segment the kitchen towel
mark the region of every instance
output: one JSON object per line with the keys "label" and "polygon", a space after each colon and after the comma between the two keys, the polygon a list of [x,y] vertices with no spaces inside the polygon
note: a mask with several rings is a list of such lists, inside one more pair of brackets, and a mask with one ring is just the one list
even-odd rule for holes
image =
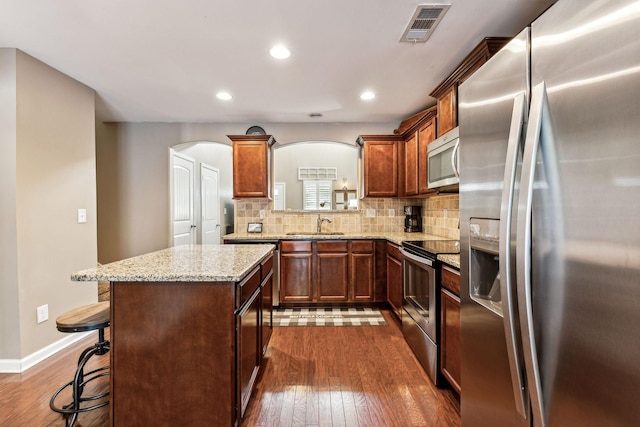
{"label": "kitchen towel", "polygon": [[360,308],[282,308],[273,310],[273,326],[385,326],[387,324],[382,314],[377,308],[362,307]]}

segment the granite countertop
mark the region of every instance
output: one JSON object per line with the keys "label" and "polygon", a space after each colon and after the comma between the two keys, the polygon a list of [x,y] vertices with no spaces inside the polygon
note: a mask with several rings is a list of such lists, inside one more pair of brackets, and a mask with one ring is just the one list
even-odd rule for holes
{"label": "granite countertop", "polygon": [[72,274],[71,279],[75,281],[113,281],[136,282],[199,282],[208,281],[219,282],[240,281],[256,266],[262,262],[276,247],[271,244],[259,244],[257,245],[190,245],[178,246],[115,262],[95,268],[85,270]]}
{"label": "granite countertop", "polygon": [[444,254],[442,254],[437,257],[440,261],[458,269],[459,271],[460,267],[460,255]]}
{"label": "granite countertop", "polygon": [[291,235],[284,233],[280,234],[272,233],[248,233],[235,233],[229,234],[223,237],[224,241],[233,240],[263,240],[267,241],[288,240],[311,240],[344,239],[354,240],[357,239],[382,239],[400,245],[402,241],[409,240],[452,240],[445,237],[424,233],[386,232],[350,232],[342,234],[316,234],[312,233],[306,234],[303,233]]}

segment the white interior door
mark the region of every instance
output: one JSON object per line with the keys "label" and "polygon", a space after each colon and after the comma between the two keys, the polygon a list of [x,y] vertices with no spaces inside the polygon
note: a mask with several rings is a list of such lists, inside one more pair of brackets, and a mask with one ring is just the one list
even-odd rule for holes
{"label": "white interior door", "polygon": [[171,205],[173,246],[189,244],[195,244],[195,235],[196,225],[194,211],[195,161],[189,157],[173,152],[171,158],[171,189],[172,195],[171,199],[172,207]]}
{"label": "white interior door", "polygon": [[201,238],[202,244],[220,244],[221,237],[220,214],[219,177],[219,170],[206,164],[201,164]]}
{"label": "white interior door", "polygon": [[282,182],[274,182],[274,193],[273,197],[274,203],[274,210],[285,210],[285,189],[286,183]]}

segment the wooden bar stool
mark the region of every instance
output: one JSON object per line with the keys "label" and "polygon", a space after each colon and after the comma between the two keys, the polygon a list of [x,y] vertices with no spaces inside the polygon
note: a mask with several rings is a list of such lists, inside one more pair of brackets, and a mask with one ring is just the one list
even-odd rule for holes
{"label": "wooden bar stool", "polygon": [[[76,421],[79,413],[86,412],[109,405],[109,392],[87,397],[82,396],[85,385],[94,380],[109,374],[109,366],[96,369],[89,372],[84,372],[85,365],[93,355],[104,355],[110,351],[110,342],[104,338],[104,328],[110,326],[110,303],[106,301],[87,305],[71,310],[57,317],[56,326],[59,331],[68,333],[98,330],[99,338],[97,343],[85,349],[80,355],[76,372],[73,380],[64,385],[53,394],[50,401],[50,409],[61,414],[65,417],[67,427],[72,427]],[[72,387],[72,402],[63,406],[58,406],[55,401],[59,394],[68,387]],[[80,407],[85,402],[98,402],[88,406]]]}

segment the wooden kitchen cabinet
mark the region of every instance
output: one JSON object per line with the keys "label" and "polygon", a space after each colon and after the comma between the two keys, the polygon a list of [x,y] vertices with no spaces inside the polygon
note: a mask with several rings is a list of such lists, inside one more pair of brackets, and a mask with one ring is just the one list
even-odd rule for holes
{"label": "wooden kitchen cabinet", "polygon": [[350,282],[351,283],[350,298],[351,301],[374,301],[375,271],[375,260],[374,241],[370,240],[353,240],[351,244],[350,263],[351,267]]}
{"label": "wooden kitchen cabinet", "polygon": [[273,328],[273,279],[274,275],[273,270],[273,255],[272,255],[261,263],[262,281],[261,287],[262,299],[261,297],[262,305],[261,312],[262,322],[261,333],[262,355],[265,355],[269,343]]}
{"label": "wooden kitchen cabinet", "polygon": [[237,358],[237,391],[238,395],[237,400],[239,404],[238,411],[239,409],[238,420],[242,417],[250,398],[260,365],[262,352],[261,333],[261,324],[260,319],[262,307],[262,298],[261,288],[257,287],[249,300],[243,306],[236,316],[237,343],[236,344],[238,353]]}
{"label": "wooden kitchen cabinet", "polygon": [[312,241],[282,241],[280,245],[280,303],[310,302],[314,299],[312,291],[313,279],[312,261],[313,257],[312,248]]}
{"label": "wooden kitchen cabinet", "polygon": [[413,196],[418,194],[418,164],[419,160],[418,151],[418,142],[419,136],[418,132],[412,132],[405,142],[405,159],[404,176],[405,180],[404,187],[406,196]]}
{"label": "wooden kitchen cabinet", "polygon": [[460,295],[460,277],[459,272],[447,266],[442,266],[441,271],[441,341],[440,345],[441,373],[447,380],[455,391],[460,395],[461,391],[461,352]]}
{"label": "wooden kitchen cabinet", "polygon": [[397,317],[401,319],[402,311],[403,289],[403,281],[402,277],[403,273],[402,264],[402,257],[398,245],[387,242],[387,300]]}
{"label": "wooden kitchen cabinet", "polygon": [[437,133],[438,137],[453,129],[457,126],[457,84],[455,84],[449,88],[437,99],[438,119]]}
{"label": "wooden kitchen cabinet", "polygon": [[436,115],[435,111],[421,126],[418,131],[418,191],[420,195],[435,194],[436,190],[428,188],[428,168],[427,147],[429,143],[435,140],[436,132]]}
{"label": "wooden kitchen cabinet", "polygon": [[377,285],[376,278],[375,245],[373,240],[347,240],[330,240],[298,241],[281,241],[280,246],[280,281],[280,305],[293,306],[297,304],[313,305],[324,303],[336,304],[358,302],[374,302]]}
{"label": "wooden kitchen cabinet", "polygon": [[362,135],[358,138],[358,142],[363,148],[364,197],[398,197],[398,145],[402,140],[401,135]]}
{"label": "wooden kitchen cabinet", "polygon": [[317,241],[316,284],[317,282],[317,301],[322,302],[345,302],[349,299],[348,291],[349,279],[348,268],[349,262],[348,241],[342,240],[335,241]]}
{"label": "wooden kitchen cabinet", "polygon": [[270,198],[271,150],[271,146],[276,142],[271,135],[228,135],[233,144],[233,198]]}
{"label": "wooden kitchen cabinet", "polygon": [[395,132],[402,134],[405,140],[404,151],[404,166],[401,172],[401,176],[404,176],[404,196],[410,196],[427,195],[436,193],[435,190],[428,189],[428,172],[427,145],[435,139],[437,107],[434,106],[404,120]]}
{"label": "wooden kitchen cabinet", "polygon": [[[111,362],[110,411],[111,425],[198,425],[227,426],[240,425],[242,416],[252,393],[262,360],[262,317],[263,303],[262,284],[272,276],[271,266],[265,262],[252,268],[239,282],[213,281],[123,281],[111,282]],[[179,404],[175,404],[177,395],[182,399]]]}
{"label": "wooden kitchen cabinet", "polygon": [[436,99],[438,112],[437,117],[437,137],[439,137],[457,126],[457,94],[458,86],[469,77],[508,42],[511,38],[497,37],[488,37],[483,40],[471,51],[448,77],[429,94]]}

